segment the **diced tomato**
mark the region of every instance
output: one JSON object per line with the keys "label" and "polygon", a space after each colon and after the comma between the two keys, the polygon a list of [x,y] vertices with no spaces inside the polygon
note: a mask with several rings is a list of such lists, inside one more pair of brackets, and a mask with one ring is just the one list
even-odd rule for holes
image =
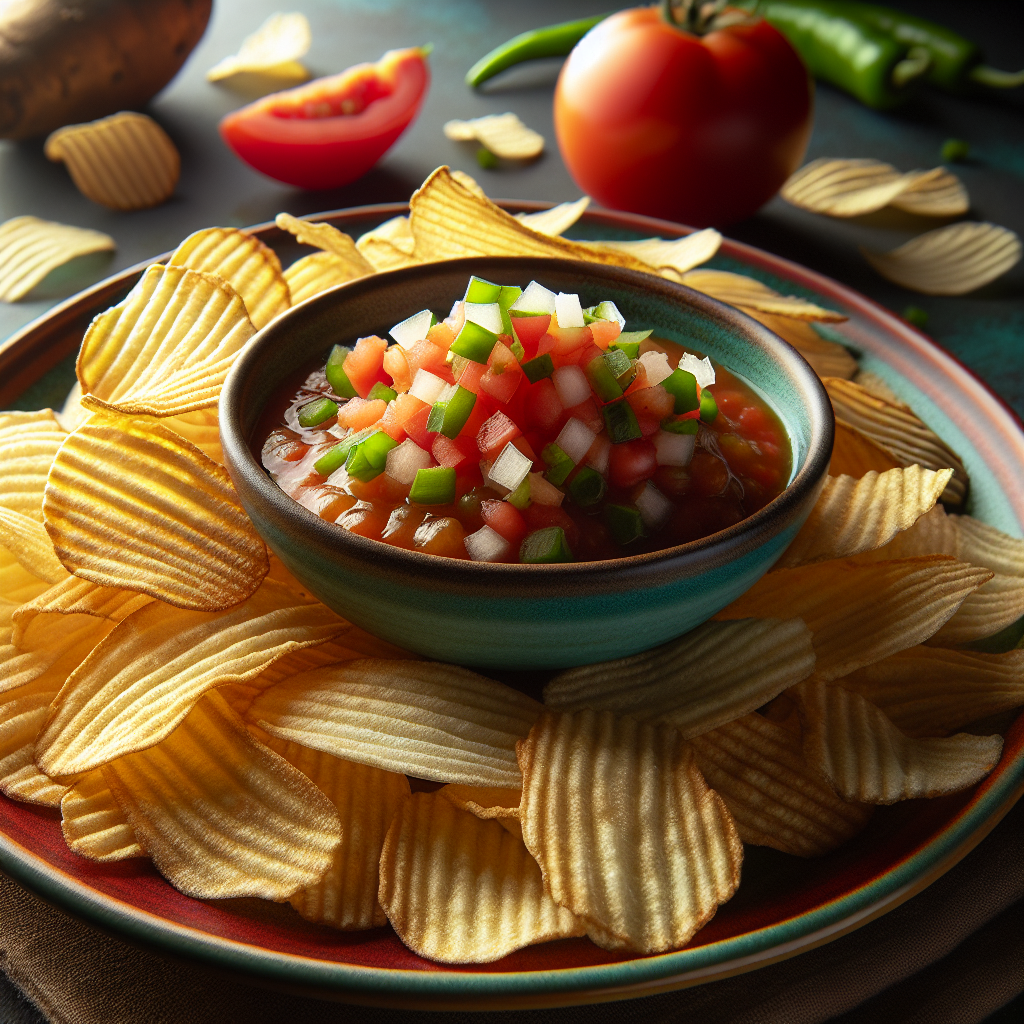
{"label": "diced tomato", "polygon": [[654,418],[659,422],[663,419],[673,414],[675,398],[661,385],[637,390],[631,390],[627,396],[627,401],[638,417],[643,416]]}
{"label": "diced tomato", "polygon": [[417,445],[427,451],[432,449],[433,440],[437,435],[433,432],[429,432],[426,428],[427,422],[431,408],[422,402],[423,408],[406,419],[403,425],[406,433]]}
{"label": "diced tomato", "polygon": [[525,376],[517,360],[505,344],[496,344],[493,349],[488,360],[488,368],[480,383],[482,390],[504,404],[510,400]]}
{"label": "diced tomato", "polygon": [[746,400],[743,394],[737,390],[725,389],[720,390],[716,388],[715,393],[716,404],[720,412],[731,419],[736,419],[746,405]]}
{"label": "diced tomato", "polygon": [[460,301],[454,304],[451,314],[443,322],[451,332],[452,336],[452,340],[460,333],[465,323],[465,306],[464,301]]}
{"label": "diced tomato", "polygon": [[415,344],[406,354],[411,378],[415,378],[416,372],[420,369],[425,369],[443,379],[448,383],[454,383],[454,379],[449,365],[446,360],[446,352],[426,339]]}
{"label": "diced tomato", "polygon": [[555,339],[554,354],[560,354],[569,353],[592,342],[592,335],[589,327],[575,328],[569,328],[549,327],[547,333]]}
{"label": "diced tomato", "polygon": [[532,384],[526,394],[525,412],[527,423],[545,430],[549,430],[553,428],[563,413],[563,408],[553,383],[550,378],[545,378]]}
{"label": "diced tomato", "polygon": [[585,369],[593,359],[601,357],[604,353],[599,347],[592,343],[590,343],[579,350],[578,364]]}
{"label": "diced tomato", "polygon": [[442,434],[436,434],[431,450],[434,458],[440,466],[451,468],[460,468],[467,460],[477,461],[479,456],[474,437],[460,436],[453,440],[448,438]]}
{"label": "diced tomato", "polygon": [[637,362],[636,367],[636,376],[630,385],[626,390],[627,395],[649,387],[646,371],[642,363]]}
{"label": "diced tomato", "polygon": [[499,500],[486,500],[481,503],[480,509],[484,523],[493,529],[518,549],[528,530],[527,524],[517,509],[507,501]]}
{"label": "diced tomato", "polygon": [[530,532],[551,526],[557,526],[563,528],[570,549],[574,551],[579,543],[579,529],[573,519],[561,508],[556,506],[533,503],[524,510],[523,517]]}
{"label": "diced tomato", "polygon": [[401,548],[412,549],[415,532],[423,521],[427,514],[426,510],[415,506],[403,505],[393,511],[382,534],[381,539],[387,543]]}
{"label": "diced tomato", "polygon": [[347,485],[354,495],[361,500],[393,505],[404,502],[408,497],[411,486],[400,483],[383,472],[369,481],[364,482],[354,478],[349,479]]}
{"label": "diced tomato", "polygon": [[398,392],[402,393],[408,391],[412,379],[404,349],[398,345],[392,345],[386,350],[383,360],[383,369],[389,376],[391,380],[391,387]]}
{"label": "diced tomato", "polygon": [[483,486],[483,479],[479,462],[474,452],[473,457],[461,465],[457,470],[456,485],[456,496],[459,500],[465,495]]}
{"label": "diced tomato", "polygon": [[346,493],[339,488],[325,483],[302,489],[295,496],[296,500],[303,506],[328,522],[333,522],[356,503],[356,498]]}
{"label": "diced tomato", "polygon": [[551,315],[542,315],[531,317],[511,317],[514,334],[523,346],[527,359],[532,358],[537,354],[537,346],[543,336],[547,331],[551,321]]}
{"label": "diced tomato", "polygon": [[456,334],[447,322],[441,322],[432,326],[427,333],[427,340],[447,353],[451,346],[455,338]]}
{"label": "diced tomato", "polygon": [[534,355],[537,356],[553,352],[556,344],[556,339],[549,333],[545,333],[539,340]]}
{"label": "diced tomato", "polygon": [[348,511],[339,517],[336,521],[339,526],[353,533],[379,541],[390,516],[390,506],[362,499]]}
{"label": "diced tomato", "polygon": [[349,400],[339,407],[337,419],[339,426],[350,428],[358,430],[376,424],[384,415],[388,404],[380,399],[368,400],[361,398],[355,398]]}
{"label": "diced tomato", "polygon": [[498,411],[485,421],[476,435],[476,440],[480,454],[485,458],[493,460],[509,441],[520,435],[521,430],[504,412]]}
{"label": "diced tomato", "polygon": [[286,468],[288,464],[300,461],[310,449],[297,432],[285,427],[281,427],[272,432],[263,446],[261,456],[264,467],[274,475]]}
{"label": "diced tomato", "polygon": [[457,381],[459,385],[476,394],[480,393],[480,385],[481,379],[487,370],[486,365],[469,360],[465,365]]}
{"label": "diced tomato", "polygon": [[617,321],[608,321],[601,320],[593,322],[589,326],[594,344],[605,351],[609,346],[618,336],[621,332],[621,328]]}
{"label": "diced tomato", "polygon": [[596,434],[601,432],[604,427],[604,421],[595,401],[591,399],[587,399],[582,403],[568,410],[569,415],[580,420]]}
{"label": "diced tomato", "polygon": [[642,436],[646,438],[653,436],[660,428],[661,421],[658,418],[647,415],[638,415],[637,420]]}
{"label": "diced tomato", "polygon": [[468,559],[464,541],[465,531],[457,519],[446,517],[442,518],[428,518],[414,533],[414,549],[430,553],[455,558]]}
{"label": "diced tomato", "polygon": [[345,358],[342,368],[359,396],[365,398],[382,371],[384,354],[388,346],[385,340],[376,336],[369,336],[358,340],[356,346]]}
{"label": "diced tomato", "polygon": [[535,463],[537,462],[537,458],[535,449],[529,440],[524,436],[519,436],[512,441],[513,446],[525,455]]}
{"label": "diced tomato", "polygon": [[475,440],[483,424],[494,413],[495,409],[488,395],[479,395],[459,435]]}
{"label": "diced tomato", "polygon": [[419,399],[409,394],[400,394],[394,401],[388,404],[384,415],[378,425],[393,438],[398,441],[403,440],[406,435],[404,425],[408,419],[417,412],[426,409],[429,415],[429,407]]}
{"label": "diced tomato", "polygon": [[619,487],[630,487],[653,476],[657,468],[656,447],[648,440],[635,440],[612,445],[609,457],[609,478],[612,484]]}

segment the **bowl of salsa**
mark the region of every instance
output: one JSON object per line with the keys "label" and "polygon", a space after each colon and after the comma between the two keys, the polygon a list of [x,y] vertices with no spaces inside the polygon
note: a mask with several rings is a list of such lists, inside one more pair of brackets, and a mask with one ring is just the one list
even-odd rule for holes
{"label": "bowl of salsa", "polygon": [[491,668],[559,667],[624,656],[668,640],[710,617],[759,579],[789,543],[814,504],[831,455],[833,419],[826,393],[810,367],[782,340],[744,314],[681,285],[623,269],[567,261],[496,257],[423,265],[351,282],[302,303],[263,329],[233,368],[221,398],[222,441],[231,475],[253,523],[291,572],[320,599],[356,624],[405,648],[448,661]]}

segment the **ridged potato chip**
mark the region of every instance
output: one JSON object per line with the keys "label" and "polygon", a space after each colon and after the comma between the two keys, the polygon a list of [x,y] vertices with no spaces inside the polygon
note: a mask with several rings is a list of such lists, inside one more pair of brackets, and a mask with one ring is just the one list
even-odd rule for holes
{"label": "ridged potato chip", "polygon": [[60,411],[54,413],[56,419],[62,429],[66,432],[70,432],[91,414],[89,410],[85,409],[81,402],[82,394],[81,386],[76,378],[71,388]]}
{"label": "ridged potato chip", "polygon": [[293,305],[335,286],[350,281],[361,275],[352,274],[349,266],[343,259],[329,252],[319,252],[300,258],[285,271],[284,276],[289,286]]}
{"label": "ridged potato chip", "polygon": [[162,425],[180,435],[193,444],[216,463],[224,465],[225,461],[220,441],[219,422],[217,408],[208,408],[178,415],[159,418]]}
{"label": "ridged potato chip", "polygon": [[560,236],[576,223],[590,204],[591,200],[589,196],[584,196],[574,202],[565,202],[554,206],[546,210],[529,213],[520,213],[515,215],[516,219],[533,230],[549,236]]}
{"label": "ridged potato chip", "polygon": [[47,590],[50,585],[34,576],[23,567],[5,547],[0,546],[0,623],[10,624],[11,617],[21,604],[32,600]]}
{"label": "ridged potato chip", "polygon": [[124,301],[96,317],[85,334],[77,363],[77,376],[83,390],[83,405],[156,416],[172,416],[216,406],[222,384],[235,358],[256,331],[238,294],[220,278],[181,267],[155,265],[148,268]]}
{"label": "ridged potato chip", "polygon": [[93,202],[115,210],[128,211],[158,206],[172,195],[180,175],[180,155],[165,131],[152,118],[137,112],[123,111],[111,116],[87,123],[70,125],[57,129],[46,140],[44,151],[48,159],[65,164],[78,190]]}
{"label": "ridged potato chip", "polygon": [[312,76],[299,60],[309,51],[311,43],[311,30],[307,17],[300,13],[274,13],[267,18],[256,31],[244,39],[237,54],[225,57],[206,73],[207,80],[214,82],[224,81],[240,75],[255,75],[266,76],[275,80],[279,89],[306,81]]}
{"label": "ridged potato chip", "polygon": [[12,799],[49,806],[58,806],[69,786],[53,780],[39,770],[34,761],[36,738],[48,714],[50,702],[57,694],[53,681],[44,679],[3,694],[0,698],[0,792]]}
{"label": "ridged potato chip", "polygon": [[882,547],[900,532],[907,530],[923,515],[933,508],[953,473],[952,468],[936,472],[914,466],[889,470],[881,474],[870,472],[858,479],[844,475],[828,477],[810,516],[776,565],[778,569],[855,555]]}
{"label": "ridged potato chip", "polygon": [[691,740],[697,763],[708,784],[720,795],[732,815],[740,837],[745,843],[766,846],[797,856],[812,857],[830,852],[859,832],[869,820],[874,807],[840,799],[824,778],[805,761],[799,735],[755,713],[749,714]]}
{"label": "ridged potato chip", "polygon": [[0,542],[33,576],[50,583],[57,583],[66,579],[69,575],[57,558],[50,540],[42,523],[28,515],[0,506]]}
{"label": "ridged potato chip", "polygon": [[47,475],[56,454],[67,435],[58,423],[51,410],[46,409],[39,413],[0,413],[0,507],[4,507],[41,521],[43,498]]}
{"label": "ridged potato chip", "polygon": [[903,463],[890,452],[858,430],[838,420],[835,424],[835,437],[829,470],[831,476],[845,475],[858,478],[869,472],[883,473],[889,470],[902,467]]}
{"label": "ridged potato chip", "polygon": [[816,661],[814,679],[834,680],[866,665],[926,640],[953,615],[966,598],[991,577],[989,571],[939,555],[864,564],[849,558],[768,573],[745,594],[717,614],[719,620],[755,617],[784,616],[803,619],[812,632]]}
{"label": "ridged potato chip", "polygon": [[521,799],[521,789],[511,789],[496,787],[485,787],[450,784],[442,787],[436,792],[461,810],[467,811],[484,820],[496,820],[509,832],[522,840],[522,829],[519,817],[519,806]]}
{"label": "ridged potato chip", "polygon": [[808,762],[822,772],[840,796],[848,800],[887,805],[906,799],[935,797],[965,789],[979,781],[998,763],[1003,744],[1002,736],[976,736],[963,733],[941,738],[914,738],[906,736],[870,701],[837,685],[805,681],[791,691],[798,704],[804,728],[803,749]]}
{"label": "ridged potato chip", "polygon": [[344,261],[350,270],[352,278],[366,276],[375,272],[373,266],[367,262],[357,248],[356,244],[350,236],[327,223],[298,218],[283,212],[276,216],[275,223],[281,229],[291,234],[302,244],[311,246],[333,255]]}
{"label": "ridged potato chip", "polygon": [[999,277],[1015,265],[1021,259],[1022,247],[1019,237],[1011,230],[991,223],[962,222],[927,232],[889,252],[879,253],[861,246],[863,256],[881,276],[908,289],[929,295],[963,295],[978,289]]}
{"label": "ridged potato chip", "polygon": [[845,690],[859,694],[881,709],[900,730],[909,736],[942,736],[973,722],[1024,704],[1024,649],[996,654],[917,646],[860,669],[838,681]]}
{"label": "ridged potato chip", "polygon": [[100,769],[137,838],[162,874],[184,894],[202,899],[252,896],[281,901],[315,882],[328,870],[341,836],[341,824],[332,802],[303,774],[248,734],[241,720],[215,691],[206,694],[173,733],[155,747],[119,758]]}
{"label": "ridged potato chip", "polygon": [[1024,616],[1024,577],[997,575],[970,594],[957,611],[927,642],[931,646],[956,646],[969,643],[994,635]]}
{"label": "ridged potato chip", "polygon": [[959,540],[956,556],[966,561],[989,568],[998,573],[1015,576],[1024,576],[1024,539],[1013,537],[982,521],[967,515],[949,516],[955,526]]}
{"label": "ridged potato chip", "polygon": [[126,816],[111,791],[102,771],[98,769],[83,776],[66,792],[60,802],[63,834],[69,848],[77,854],[99,862],[110,862],[147,855],[139,844]]}
{"label": "ridged potato chip", "polygon": [[146,595],[127,590],[101,586],[76,576],[68,576],[19,608],[14,616],[17,629],[16,637],[19,642],[35,616],[53,614],[94,616],[116,623],[121,621],[133,612],[150,603],[153,599]]}
{"label": "ridged potato chip", "polygon": [[251,322],[259,330],[291,305],[289,286],[283,275],[279,258],[272,249],[255,236],[235,228],[216,227],[197,230],[181,242],[168,261],[169,265],[186,267],[195,271],[209,273],[227,282],[242,299]]}
{"label": "ridged potato chip", "polygon": [[543,152],[545,141],[542,135],[525,125],[514,112],[487,115],[469,120],[450,120],[443,125],[445,137],[454,141],[477,141],[494,155],[504,159],[527,160],[534,159]]}
{"label": "ridged potato chip", "polygon": [[741,304],[739,309],[777,334],[796,348],[820,378],[829,377],[852,378],[857,372],[858,362],[843,345],[821,337],[809,322],[764,312]]}
{"label": "ridged potato chip", "polygon": [[554,677],[544,689],[544,703],[555,710],[574,711],[586,708],[628,714],[641,721],[660,720],[672,723],[684,738],[696,736],[755,709],[812,673],[816,664],[811,632],[802,620],[765,618],[702,624],[680,638],[652,650],[621,659],[569,669]]}
{"label": "ridged potato chip", "polygon": [[79,774],[126,754],[152,747],[171,733],[205,692],[226,683],[242,683],[254,678],[273,662],[295,650],[316,645],[343,634],[349,625],[324,606],[298,599],[277,584],[267,583],[243,603],[223,613],[188,611],[153,602],[124,619],[65,684],[37,746],[37,763],[50,775]]}
{"label": "ridged potato chip", "polygon": [[80,256],[116,250],[116,244],[113,238],[101,232],[62,224],[30,216],[18,216],[0,224],[0,301],[12,303],[26,296],[54,270]]}
{"label": "ridged potato chip", "polygon": [[814,303],[796,296],[784,296],[752,277],[731,272],[710,269],[706,270],[691,270],[680,278],[681,283],[730,305],[747,307],[767,313],[799,320],[829,322],[841,322],[849,319],[845,314],[821,307]]}
{"label": "ridged potato chip", "polygon": [[585,934],[585,927],[568,911],[556,905],[545,891],[540,869],[522,842],[494,821],[486,821],[456,807],[438,793],[416,793],[403,803],[389,830],[380,862],[380,902],[395,930],[404,943],[418,954],[443,963],[488,963],[526,945]]}
{"label": "ridged potato chip", "polygon": [[681,281],[684,274],[713,257],[720,247],[722,235],[712,227],[672,240],[653,238],[636,241],[611,241],[598,243],[603,246],[623,251],[640,259],[666,276],[665,271],[671,272],[672,279]]}
{"label": "ridged potato chip", "polygon": [[366,659],[304,672],[266,690],[253,703],[246,718],[270,734],[361,763],[430,780],[488,786],[517,787],[520,783],[514,744],[527,733],[542,706],[520,692],[460,667],[429,662]]}
{"label": "ridged potato chip", "polygon": [[955,504],[962,502],[966,493],[968,477],[962,462],[953,450],[902,403],[893,403],[872,394],[852,381],[826,377],[823,382],[829,395],[837,420],[854,428],[882,447],[904,466],[917,464],[927,469],[938,470],[951,467],[954,471],[941,500]]}
{"label": "ridged potato chip", "polygon": [[966,189],[960,179],[944,168],[937,168],[922,175],[906,190],[891,200],[889,206],[921,216],[942,217],[959,216],[968,212],[970,205],[970,200]]}
{"label": "ridged potato chip", "polygon": [[739,880],[743,846],[723,800],[706,785],[689,749],[673,726],[644,724],[606,712],[557,713],[545,710],[517,751],[523,776],[523,793],[520,813],[526,847],[541,866],[546,890],[556,902],[593,926],[588,934],[599,945],[645,953],[663,952],[684,945],[734,893]]}
{"label": "ridged potato chip", "polygon": [[[859,369],[852,377],[847,377],[867,391],[896,405],[905,405],[887,382],[880,375]],[[845,375],[837,374],[833,376],[847,376]]]}

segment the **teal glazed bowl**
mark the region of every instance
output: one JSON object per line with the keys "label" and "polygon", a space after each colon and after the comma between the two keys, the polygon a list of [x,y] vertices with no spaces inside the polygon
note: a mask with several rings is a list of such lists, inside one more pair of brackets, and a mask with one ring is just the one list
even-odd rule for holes
{"label": "teal glazed bowl", "polygon": [[[242,503],[260,534],[292,574],[325,604],[364,629],[402,647],[436,659],[484,668],[527,669],[566,667],[621,657],[661,644],[702,623],[753,585],[781,555],[811,511],[823,484],[832,450],[834,423],[830,401],[816,374],[792,347],[753,319],[692,289],[642,273],[595,264],[549,259],[493,257],[421,265],[365,278],[334,288],[298,305],[262,329],[231,370],[220,399],[220,432],[227,465]],[[314,515],[279,489],[257,459],[264,438],[254,436],[265,407],[286,380],[314,359],[325,359],[331,346],[373,334],[386,337],[388,328],[423,309],[446,310],[463,294],[470,273],[496,281],[522,283],[535,279],[553,291],[578,292],[584,306],[613,299],[632,329],[655,328],[657,335],[701,350],[755,386],[779,414],[791,441],[793,471],[787,490],[746,520],[702,539],[655,552],[595,562],[535,565],[476,563],[402,549],[348,532]]]}

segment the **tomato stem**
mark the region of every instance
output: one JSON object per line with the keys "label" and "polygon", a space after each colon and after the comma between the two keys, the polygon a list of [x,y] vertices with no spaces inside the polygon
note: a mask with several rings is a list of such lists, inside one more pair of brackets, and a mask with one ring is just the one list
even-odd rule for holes
{"label": "tomato stem", "polygon": [[734,9],[726,10],[729,0],[714,0],[710,2],[699,0],[661,0],[660,8],[663,19],[669,24],[678,29],[699,36],[736,24],[752,20],[752,14]]}

